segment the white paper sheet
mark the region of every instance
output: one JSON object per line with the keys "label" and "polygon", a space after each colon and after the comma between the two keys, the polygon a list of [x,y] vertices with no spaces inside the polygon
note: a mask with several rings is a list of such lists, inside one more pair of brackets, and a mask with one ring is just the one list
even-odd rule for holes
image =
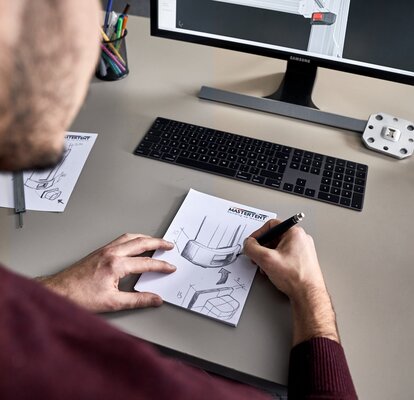
{"label": "white paper sheet", "polygon": [[156,251],[153,257],[169,262],[177,267],[177,271],[169,275],[149,272],[142,275],[135,286],[135,290],[157,293],[167,302],[192,311],[200,313],[220,321],[236,326],[239,320],[257,269],[247,257],[239,254],[245,238],[265,223],[268,219],[275,218],[276,214],[215,197],[191,189],[163,238],[176,244],[172,251]]}
{"label": "white paper sheet", "polygon": [[[42,171],[29,171],[24,173],[24,185],[26,208],[28,210],[44,211],[63,212],[69,200],[71,194],[78,179],[89,154],[97,138],[97,134],[87,133],[68,132],[65,138],[65,151],[62,160],[54,168]],[[0,207],[14,208],[13,187],[12,174],[0,174]]]}

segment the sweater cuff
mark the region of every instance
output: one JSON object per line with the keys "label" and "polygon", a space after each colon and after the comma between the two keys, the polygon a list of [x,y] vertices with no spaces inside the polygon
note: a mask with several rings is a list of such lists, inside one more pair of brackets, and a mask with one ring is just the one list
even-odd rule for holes
{"label": "sweater cuff", "polygon": [[302,343],[296,346],[291,350],[289,372],[289,399],[313,399],[313,398],[350,400],[357,399],[356,393],[347,363],[344,351],[340,344],[327,338],[319,337]]}

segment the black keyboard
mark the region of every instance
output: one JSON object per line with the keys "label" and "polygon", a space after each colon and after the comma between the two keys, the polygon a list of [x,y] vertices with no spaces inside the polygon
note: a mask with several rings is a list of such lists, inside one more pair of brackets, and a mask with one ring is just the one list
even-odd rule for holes
{"label": "black keyboard", "polygon": [[157,118],[135,150],[134,154],[239,180],[285,192],[360,211],[362,210],[368,169],[367,165],[270,142],[163,118]]}

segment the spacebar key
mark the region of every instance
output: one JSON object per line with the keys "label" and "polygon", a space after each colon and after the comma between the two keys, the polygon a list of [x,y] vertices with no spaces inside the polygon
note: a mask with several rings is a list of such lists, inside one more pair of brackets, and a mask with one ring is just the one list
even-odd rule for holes
{"label": "spacebar key", "polygon": [[236,170],[212,164],[206,163],[199,161],[182,157],[181,156],[177,158],[175,163],[179,165],[182,165],[195,168],[209,172],[216,173],[232,177],[234,177],[236,173]]}

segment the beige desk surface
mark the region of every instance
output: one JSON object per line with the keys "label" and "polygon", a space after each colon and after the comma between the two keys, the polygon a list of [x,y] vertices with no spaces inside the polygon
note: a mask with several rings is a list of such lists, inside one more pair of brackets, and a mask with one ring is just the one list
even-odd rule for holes
{"label": "beige desk surface", "polygon": [[[196,94],[202,84],[260,95],[269,94],[277,85],[285,66],[281,61],[151,37],[149,33],[149,20],[135,17],[130,19],[128,41],[130,77],[117,83],[93,82],[85,103],[71,130],[100,133],[98,139],[64,214],[27,212],[22,230],[15,229],[15,218],[11,210],[0,210],[0,260],[14,270],[29,276],[52,273],[63,268],[124,232],[141,232],[162,237],[188,190],[192,188],[249,205],[278,212],[282,219],[302,210],[308,215],[303,225],[315,240],[324,274],[336,308],[341,335],[355,383],[361,399],[410,399],[414,397],[413,365],[414,297],[413,246],[414,158],[399,162],[365,149],[357,134],[276,116],[198,100]],[[157,115],[233,132],[368,164],[370,169],[364,211],[360,213],[283,193],[134,156],[132,151]],[[106,317],[111,323],[132,334],[175,349],[279,383],[286,383],[291,330],[289,304],[263,277],[257,275],[238,328],[233,328],[167,305],[155,310],[121,312]],[[320,70],[313,101],[322,109],[364,119],[378,110],[414,121],[414,87],[325,70]],[[133,279],[124,283],[125,287],[132,287]]]}

